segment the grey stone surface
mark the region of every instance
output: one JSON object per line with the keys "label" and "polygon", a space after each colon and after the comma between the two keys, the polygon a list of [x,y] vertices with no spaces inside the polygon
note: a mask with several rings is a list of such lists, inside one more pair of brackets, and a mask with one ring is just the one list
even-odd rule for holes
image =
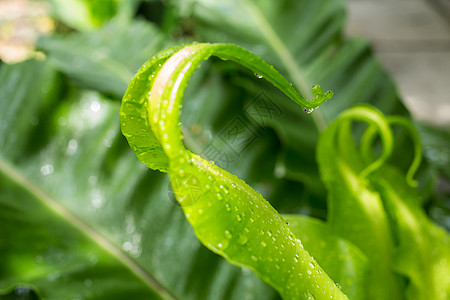
{"label": "grey stone surface", "polygon": [[357,36],[367,38],[373,46],[378,57],[397,83],[401,94],[407,106],[416,118],[435,125],[450,128],[450,24],[445,11],[438,11],[431,1],[419,0],[347,0],[349,11],[349,21],[346,33],[350,36]]}

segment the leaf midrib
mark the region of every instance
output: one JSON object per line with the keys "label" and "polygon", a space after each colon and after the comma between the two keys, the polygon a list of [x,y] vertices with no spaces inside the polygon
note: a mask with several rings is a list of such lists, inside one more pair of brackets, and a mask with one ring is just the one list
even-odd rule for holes
{"label": "leaf midrib", "polygon": [[98,245],[117,259],[148,287],[158,293],[163,299],[170,300],[180,300],[174,295],[154,277],[135,261],[118,247],[99,232],[63,206],[55,199],[49,195],[38,186],[21,173],[19,169],[0,157],[0,172],[41,202],[51,210],[76,228],[86,236],[93,242]]}
{"label": "leaf midrib", "polygon": [[[257,21],[258,25],[257,27],[265,38],[267,42],[278,56],[292,79],[295,86],[299,89],[301,94],[307,99],[311,99],[313,96],[310,86],[307,79],[303,74],[291,53],[266,18],[258,7],[250,0],[241,0],[244,6],[251,16]],[[327,122],[322,112],[323,111],[315,111],[312,115],[313,120],[319,132],[323,131],[327,126]]]}

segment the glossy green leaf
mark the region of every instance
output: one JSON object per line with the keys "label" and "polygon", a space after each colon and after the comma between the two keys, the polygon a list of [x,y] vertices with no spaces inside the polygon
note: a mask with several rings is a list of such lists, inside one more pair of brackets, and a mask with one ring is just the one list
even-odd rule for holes
{"label": "glossy green leaf", "polygon": [[0,69],[0,161],[0,295],[13,295],[29,288],[45,299],[81,298],[86,299],[122,299],[128,297],[139,299],[259,299],[272,300],[279,299],[278,295],[251,272],[234,267],[218,256],[201,246],[172,195],[167,177],[156,171],[149,171],[139,162],[120,133],[119,122],[119,105],[92,91],[80,90],[65,84],[63,79],[48,63],[31,61],[15,65],[2,65]]}
{"label": "glossy green leaf", "polygon": [[325,222],[303,215],[283,215],[293,232],[302,242],[305,248],[315,259],[324,270],[350,299],[367,299],[367,283],[368,265],[367,258],[363,255],[359,249],[349,242],[334,234],[330,228]]}
{"label": "glossy green leaf", "polygon": [[[342,113],[320,136],[317,156],[322,178],[328,190],[328,223],[334,233],[348,240],[361,249],[370,261],[370,271],[368,285],[368,293],[371,299],[398,299],[403,292],[400,277],[392,272],[394,246],[394,239],[388,217],[379,194],[373,188],[366,177],[385,163],[393,148],[393,138],[387,119],[378,111],[372,108],[364,106],[357,106]],[[351,126],[353,121],[360,121],[365,122],[375,127],[383,143],[383,150],[378,158],[368,164],[364,162],[363,157],[359,154],[354,141]]]}
{"label": "glossy green leaf", "polygon": [[[282,218],[270,204],[244,182],[233,175],[186,149],[182,141],[183,135],[180,128],[180,112],[184,90],[190,77],[201,61],[213,55],[222,59],[235,61],[245,66],[266,79],[307,109],[316,107],[332,96],[331,92],[324,93],[319,86],[313,88],[314,98],[309,101],[302,98],[292,86],[276,70],[261,59],[242,48],[228,44],[194,44],[169,49],[155,56],[146,63],[131,82],[122,102],[121,117],[121,127],[131,146],[141,160],[150,167],[168,172],[174,192],[195,232],[202,243],[234,264],[247,267],[257,273],[260,277],[278,290],[284,299],[293,299],[313,297],[317,299],[347,299],[303,247]],[[150,140],[146,145],[145,136]]]}

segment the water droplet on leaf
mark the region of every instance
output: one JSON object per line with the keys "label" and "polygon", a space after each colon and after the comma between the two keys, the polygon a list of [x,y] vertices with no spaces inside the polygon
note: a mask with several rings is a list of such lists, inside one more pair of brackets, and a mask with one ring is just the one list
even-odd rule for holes
{"label": "water droplet on leaf", "polygon": [[314,108],[311,108],[309,109],[305,107],[304,109],[303,107],[304,112],[306,112],[308,114],[312,113],[314,110]]}

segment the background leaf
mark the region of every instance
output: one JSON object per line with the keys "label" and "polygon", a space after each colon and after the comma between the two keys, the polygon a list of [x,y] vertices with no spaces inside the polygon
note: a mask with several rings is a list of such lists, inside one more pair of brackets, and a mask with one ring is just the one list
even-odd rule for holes
{"label": "background leaf", "polygon": [[[61,92],[51,95],[48,89],[41,89],[40,80],[47,81],[44,73],[59,77],[48,64],[31,61],[17,65],[2,66],[0,75],[2,99],[0,113],[3,121],[1,135],[7,143],[2,143],[1,151],[2,195],[1,199],[2,225],[1,238],[0,291],[6,293],[19,284],[27,284],[36,288],[42,297],[58,299],[62,293],[77,295],[80,287],[92,284],[92,291],[86,290],[85,298],[109,297],[123,286],[116,281],[124,280],[124,291],[139,298],[152,296],[155,292],[143,284],[125,268],[123,261],[119,261],[99,247],[99,241],[86,240],[85,232],[72,226],[67,218],[62,218],[46,208],[40,198],[30,197],[27,185],[10,183],[17,173],[40,192],[51,198],[66,210],[104,238],[169,292],[182,299],[277,299],[276,294],[252,273],[232,266],[200,245],[174,199],[170,199],[170,191],[167,178],[158,172],[149,171],[139,163],[120,134],[118,113],[119,105],[92,91],[77,89],[61,81],[56,90]],[[72,252],[78,240],[83,250]],[[12,118],[6,117],[19,109],[21,113]],[[33,123],[29,124],[31,114],[36,114]],[[44,271],[36,274],[33,265]],[[90,257],[96,264],[92,267],[89,262]],[[65,229],[68,236],[61,236]],[[43,109],[45,104],[52,110]],[[15,138],[19,132],[21,138]],[[16,133],[16,129],[24,129]]]}
{"label": "background leaf", "polygon": [[68,36],[53,36],[41,38],[37,46],[48,53],[50,59],[59,69],[85,87],[93,88],[106,93],[110,93],[117,97],[121,97],[125,91],[130,80],[141,65],[154,54],[171,43],[153,24],[136,20],[129,22],[115,21],[109,23],[97,31],[73,34]]}

